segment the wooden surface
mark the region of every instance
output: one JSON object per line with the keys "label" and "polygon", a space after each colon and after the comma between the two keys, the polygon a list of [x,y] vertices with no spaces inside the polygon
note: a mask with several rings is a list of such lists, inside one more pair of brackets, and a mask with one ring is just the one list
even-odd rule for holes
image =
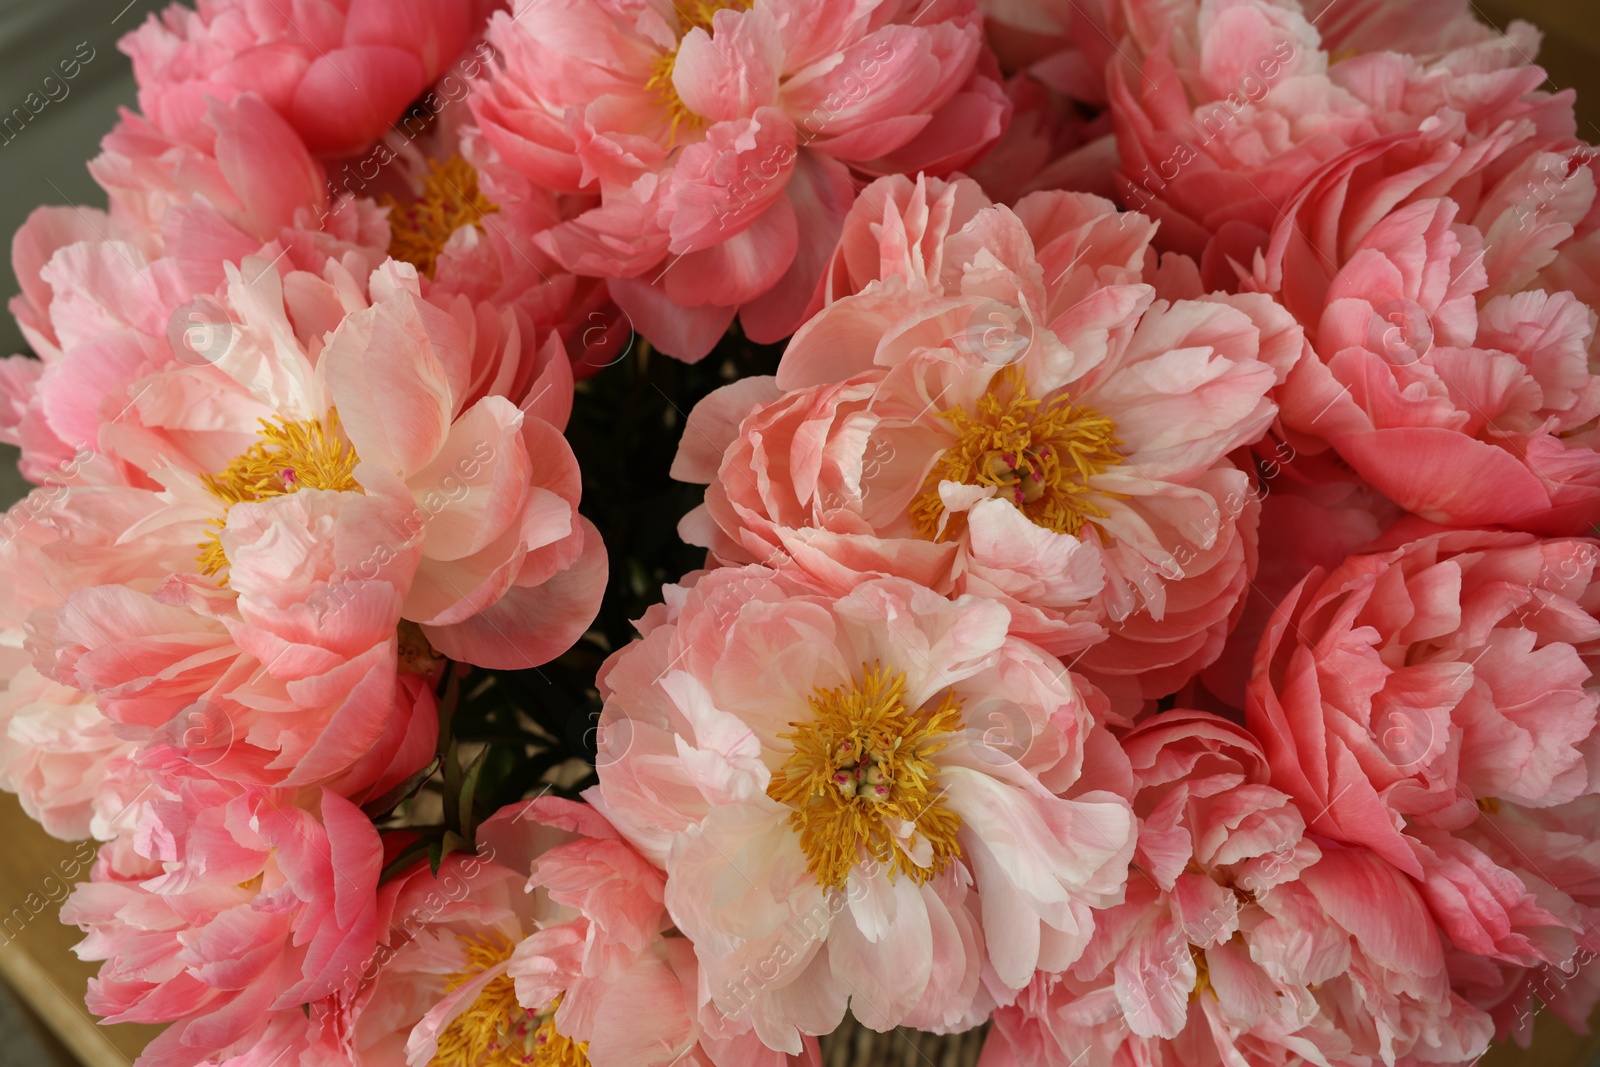
{"label": "wooden surface", "polygon": [[93,850],[86,844],[55,841],[25,815],[15,797],[0,793],[0,840],[7,844],[4,871],[0,881],[0,975],[86,1067],[126,1067],[156,1032],[156,1028],[131,1026],[99,1027],[82,1004],[87,982],[97,965],[80,961],[70,951],[82,933],[59,922],[59,907],[67,888],[63,874],[75,871],[78,880],[86,879]]}

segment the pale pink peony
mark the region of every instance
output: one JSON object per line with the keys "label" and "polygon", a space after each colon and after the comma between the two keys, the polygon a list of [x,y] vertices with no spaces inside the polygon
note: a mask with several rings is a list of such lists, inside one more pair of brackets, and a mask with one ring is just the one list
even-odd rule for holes
{"label": "pale pink peony", "polygon": [[90,881],[79,886],[62,908],[63,921],[81,926],[89,936],[75,950],[82,959],[104,960],[98,977],[90,981],[88,1008],[110,1022],[171,1023],[140,1056],[139,1067],[183,1067],[246,1052],[286,1018],[304,1017],[302,1006],[329,995],[346,971],[371,955],[379,932],[377,892],[382,850],[376,829],[359,809],[332,793],[241,792],[191,778],[171,793],[159,792],[145,803],[131,850],[106,847]]}
{"label": "pale pink peony", "polygon": [[[0,580],[8,592],[0,611],[0,667],[5,683],[0,695],[0,787],[17,794],[24,809],[53,835],[68,840],[111,839],[130,828],[150,778],[136,764],[139,746],[101,713],[93,696],[45,677],[33,666],[27,642],[27,622],[34,610],[57,607],[65,595],[99,583],[116,582],[152,590],[174,567],[188,564],[194,547],[159,530],[144,536],[127,536],[131,527],[147,519],[160,505],[151,493],[119,487],[56,486],[37,488],[7,511],[0,523]],[[87,466],[94,461],[82,456],[76,461]]]}
{"label": "pale pink peony", "polygon": [[939,590],[994,598],[1012,608],[1015,631],[1080,664],[1131,715],[1148,698],[1173,692],[1218,655],[1254,564],[1255,501],[1249,475],[1228,461],[1229,451],[1260,438],[1276,414],[1269,392],[1300,355],[1301,334],[1281,309],[1258,296],[1159,301],[1142,279],[1153,224],[1081,193],[1035,193],[1011,209],[992,206],[973,183],[888,178],[869,188],[853,209],[824,286],[830,303],[795,335],[774,380],[749,378],[714,393],[691,414],[673,473],[684,480],[710,483],[705,506],[686,518],[681,532],[725,561],[794,562],[838,589],[870,574],[899,574]]}
{"label": "pale pink peony", "polygon": [[1327,49],[1333,53],[1397,52],[1427,58],[1491,42],[1504,49],[1508,40],[1518,46],[1525,44],[1528,24],[1514,21],[1504,37],[1493,27],[1480,20],[1477,7],[1469,0],[1348,0],[1298,0],[1306,16],[1315,25]]}
{"label": "pale pink peony", "polygon": [[[1369,483],[1412,513],[1448,526],[1503,525],[1550,534],[1586,533],[1600,517],[1600,454],[1596,450],[1600,384],[1588,365],[1595,346],[1595,312],[1583,302],[1600,294],[1561,291],[1541,273],[1559,267],[1568,240],[1594,208],[1596,188],[1593,161],[1579,148],[1544,150],[1524,122],[1491,141],[1465,147],[1420,136],[1376,143],[1353,152],[1300,192],[1257,264],[1251,285],[1272,293],[1304,324],[1317,358],[1300,360],[1278,395],[1285,438],[1303,456],[1333,451]],[[1430,195],[1451,188],[1449,199]]]}
{"label": "pale pink peony", "polygon": [[667,602],[642,620],[643,639],[615,655],[604,669],[597,786],[587,794],[629,841],[666,870],[665,908],[700,958],[699,1011],[735,1033],[754,1033],[767,1047],[798,1055],[805,1035],[832,1032],[846,1011],[878,1031],[902,1025],[949,1032],[970,1027],[1026,983],[1037,966],[1064,966],[1078,955],[1094,926],[1093,909],[1120,900],[1133,833],[1126,802],[1100,785],[1117,752],[1090,712],[1102,700],[1041,650],[1007,634],[1008,612],[997,604],[969,596],[952,601],[901,579],[868,580],[843,598],[813,592],[805,582],[759,567],[705,571],[691,587],[668,587]]}
{"label": "pale pink peony", "polygon": [[[1587,540],[1539,540],[1526,534],[1463,531],[1431,534],[1396,548],[1352,558],[1330,572],[1315,569],[1278,609],[1263,640],[1249,692],[1249,720],[1272,764],[1274,785],[1289,792],[1319,835],[1369,847],[1415,879],[1442,930],[1461,951],[1521,966],[1563,965],[1595,940],[1592,860],[1572,864],[1551,860],[1579,844],[1524,827],[1560,819],[1563,805],[1589,802],[1598,791],[1591,769],[1597,749],[1596,655],[1600,652],[1600,587],[1594,581],[1600,547]],[[1406,532],[1398,527],[1386,537],[1397,544]]]}
{"label": "pale pink peony", "polygon": [[1321,848],[1304,836],[1305,824],[1288,796],[1266,784],[1270,769],[1254,740],[1237,726],[1201,713],[1175,710],[1146,722],[1123,742],[1137,782],[1133,794],[1141,830],[1126,902],[1100,914],[1094,939],[1083,957],[1065,973],[1040,973],[1014,1005],[998,1010],[982,1067],[1105,1067],[1127,1063],[1219,1067],[1224,1064],[1466,1063],[1486,1048],[1491,1024],[1448,988],[1444,949],[1419,897],[1400,873],[1366,849]]}
{"label": "pale pink peony", "polygon": [[24,810],[51,835],[64,840],[108,839],[129,827],[135,803],[148,781],[133,761],[137,745],[116,736],[114,725],[99,712],[91,696],[46,679],[30,666],[11,673],[0,696],[0,727],[4,741],[0,746],[0,788],[16,794]]}
{"label": "pale pink peony", "polygon": [[312,151],[326,156],[353,153],[375,142],[458,57],[492,5],[481,0],[283,0],[198,0],[198,11],[176,3],[122,39],[121,49],[132,58],[141,109],[164,133],[190,140],[212,100],[227,101],[246,91],[264,97]]}
{"label": "pale pink peony", "polygon": [[488,36],[500,63],[470,100],[485,142],[499,158],[474,160],[492,183],[508,171],[551,191],[599,196],[599,205],[538,235],[537,241],[568,271],[609,278],[612,295],[643,335],[664,352],[691,361],[705,355],[738,313],[748,336],[759,341],[778,341],[798,326],[854,193],[851,173],[945,172],[975,161],[1000,134],[1010,108],[983,44],[974,0],[869,0],[859,3],[776,0],[715,0],[680,11],[663,0],[616,6],[596,0],[518,0],[513,15],[494,15]]}

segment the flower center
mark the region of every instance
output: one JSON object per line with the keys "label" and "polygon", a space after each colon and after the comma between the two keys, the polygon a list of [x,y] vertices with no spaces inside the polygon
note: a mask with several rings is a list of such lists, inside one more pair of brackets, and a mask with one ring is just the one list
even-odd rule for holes
{"label": "flower center", "polygon": [[380,205],[388,207],[391,232],[390,257],[411,263],[431,279],[434,275],[438,258],[450,238],[460,227],[470,224],[483,230],[483,217],[500,209],[480,191],[477,172],[462,156],[455,155],[442,162],[431,161],[421,194],[409,203],[403,204],[386,195],[379,198]]}
{"label": "flower center", "polygon": [[[503,973],[488,982],[474,1002],[440,1033],[437,1053],[430,1062],[433,1067],[588,1067],[587,1043],[574,1041],[557,1032],[553,1019],[561,1000],[560,996],[541,1012],[523,1008],[516,1000],[514,978]],[[466,969],[446,978],[446,991],[453,991],[490,968],[510,958],[515,945],[502,934],[492,933],[479,937],[461,936],[467,962]]]}
{"label": "flower center", "polygon": [[1203,994],[1210,992],[1215,1000],[1216,994],[1211,984],[1209,973],[1209,968],[1205,951],[1198,946],[1191,943],[1189,949],[1196,968],[1196,978],[1195,983],[1189,994],[1189,1003],[1195,1003]]}
{"label": "flower center", "polygon": [[[674,50],[655,59],[651,76],[646,83],[646,89],[654,91],[658,105],[662,107],[669,122],[667,148],[675,146],[680,126],[698,129],[702,123],[701,117],[691,111],[678,95],[673,80],[678,50]],[[723,9],[750,10],[755,0],[689,0],[674,4],[680,17],[680,38],[697,27],[711,34],[714,15]]]}
{"label": "flower center", "polygon": [[[934,709],[910,709],[905,702],[905,674],[864,666],[861,682],[831,691],[819,690],[810,698],[811,719],[790,724],[795,732],[779,736],[793,742],[793,751],[769,783],[768,796],[793,808],[788,822],[799,834],[810,872],[824,888],[844,888],[849,871],[866,855],[923,884],[962,855],[956,837],[961,818],[943,804],[943,792],[936,790],[937,767],[929,758],[946,746],[945,738],[963,729],[960,699],[949,693]],[[928,847],[923,863],[914,862],[911,853],[919,836]]]}
{"label": "flower center", "polygon": [[1034,523],[1059,533],[1076,535],[1090,519],[1107,515],[1089,484],[1092,477],[1121,462],[1113,421],[1091,409],[1077,406],[1064,393],[1045,403],[1029,396],[1026,380],[1014,366],[1001,372],[975,406],[975,413],[958,407],[940,414],[954,427],[955,441],[938,459],[910,509],[910,518],[923,537],[937,541],[953,534],[942,521],[945,509],[938,487],[943,480],[995,488],[1000,497],[1010,500]]}
{"label": "flower center", "polygon": [[[359,460],[353,448],[340,432],[337,413],[330,410],[326,426],[321,420],[290,421],[278,417],[275,423],[262,418],[262,439],[231,461],[220,474],[201,476],[204,486],[227,505],[264,500],[310,488],[337,491],[363,491],[352,475]],[[214,575],[226,567],[228,562],[217,535],[227,522],[225,518],[213,520],[213,528],[201,543],[198,560],[203,574]]]}

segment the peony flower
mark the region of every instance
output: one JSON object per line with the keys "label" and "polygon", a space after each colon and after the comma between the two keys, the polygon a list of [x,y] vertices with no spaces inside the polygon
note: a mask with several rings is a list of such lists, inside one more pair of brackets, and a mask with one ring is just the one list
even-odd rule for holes
{"label": "peony flower", "polygon": [[1099,782],[1115,752],[1090,711],[1101,700],[1039,649],[1008,634],[1005,608],[971,596],[951,601],[901,579],[868,580],[840,599],[762,567],[708,571],[643,620],[643,639],[614,655],[603,672],[598,785],[586,794],[629,842],[666,871],[664,906],[699,958],[698,1009],[733,1033],[753,1033],[769,1048],[799,1055],[805,1035],[831,1032],[846,1009],[869,1028],[966,1029],[983,1019],[994,1000],[1009,1000],[1039,965],[1063,966],[1078,956],[1094,925],[1093,911],[1120,899],[1133,830],[1125,802]]}
{"label": "peony flower", "polygon": [[[1312,11],[1267,0],[1209,0],[1200,4],[1148,5],[1161,17],[1137,19],[1131,35],[1143,45],[1126,49],[1109,65],[1111,109],[1116,128],[1124,203],[1161,221],[1159,245],[1195,257],[1208,287],[1234,289],[1292,200],[1320,170],[1353,149],[1411,135],[1432,144],[1488,147],[1520,125],[1515,139],[1524,139],[1538,126],[1571,130],[1570,102],[1535,91],[1546,78],[1526,60],[1538,47],[1538,34],[1525,23],[1514,23],[1506,37],[1475,23],[1466,4],[1392,5],[1382,14],[1374,2]],[[1433,46],[1408,56],[1408,29],[1398,21],[1424,21]],[[1455,8],[1456,25],[1473,29],[1442,34],[1439,7]]]}
{"label": "peony flower", "polygon": [[12,672],[0,697],[0,724],[5,742],[0,745],[0,787],[17,795],[25,812],[53,836],[71,842],[91,837],[105,841],[128,827],[133,805],[148,781],[133,760],[137,746],[116,736],[114,725],[99,712],[90,696],[44,678],[30,666]]}
{"label": "peony flower", "polygon": [[187,560],[135,585],[114,576],[64,589],[58,605],[36,617],[32,651],[44,674],[100,699],[102,711],[137,740],[176,743],[214,775],[264,785],[330,784],[348,796],[376,795],[422,766],[433,748],[436,653],[485,665],[532,666],[565,651],[592,620],[605,579],[604,547],[574,511],[579,489],[575,462],[559,431],[571,400],[570,372],[557,340],[524,344],[514,317],[455,299],[444,309],[419,299],[414,271],[396,264],[373,276],[370,303],[360,282],[331,262],[324,278],[297,271],[281,276],[248,259],[244,271],[229,266],[228,306],[214,309],[228,345],[208,366],[170,365],[135,384],[121,414],[98,428],[101,444],[148,503],[126,535],[188,543]]}
{"label": "peony flower", "polygon": [[[0,611],[0,671],[5,676],[0,698],[0,788],[16,793],[25,811],[54,836],[70,841],[112,839],[131,829],[150,779],[136,763],[140,747],[102,713],[92,695],[46,677],[35,667],[27,640],[29,616],[37,610],[57,607],[65,595],[106,581],[153,589],[170,570],[192,558],[192,546],[157,531],[139,537],[127,535],[130,528],[150,517],[154,494],[118,487],[56,486],[40,487],[11,507],[0,521],[0,577],[9,593]],[[90,466],[91,457],[78,457],[78,466]]]}
{"label": "peony flower", "polygon": [[973,162],[1001,134],[1009,108],[983,46],[973,0],[813,4],[784,0],[715,0],[680,10],[660,1],[619,9],[590,0],[518,0],[514,15],[494,15],[487,36],[500,61],[470,100],[485,142],[498,156],[473,160],[489,183],[507,184],[511,174],[556,193],[598,195],[600,203],[538,235],[536,242],[570,272],[609,278],[611,294],[641,332],[661,351],[691,361],[704,357],[738,313],[748,336],[759,341],[779,341],[799,324],[854,193],[850,173],[947,172]]}
{"label": "peony flower", "polygon": [[1107,61],[1116,53],[1118,32],[1115,25],[1121,21],[1125,0],[978,0],[985,22],[986,37],[1006,71],[1026,71],[1036,80],[1071,99],[1102,108],[1107,102],[1105,75]]}
{"label": "peony flower", "polygon": [[284,6],[252,0],[199,0],[198,11],[176,3],[122,39],[120,47],[132,59],[142,112],[168,136],[190,140],[212,100],[227,102],[242,93],[257,93],[291,124],[299,138],[316,154],[333,156],[358,152],[377,140],[461,53],[489,7],[481,0],[304,0]]}
{"label": "peony flower", "polygon": [[993,598],[1012,608],[1016,632],[1079,662],[1129,715],[1146,699],[1173,692],[1218,655],[1254,564],[1255,503],[1250,476],[1229,463],[1228,452],[1261,436],[1275,414],[1269,392],[1299,355],[1300,335],[1281,310],[1258,296],[1159,301],[1141,278],[1153,226],[1140,215],[1117,215],[1105,201],[1079,194],[1035,193],[1012,210],[990,205],[973,183],[890,179],[868,188],[852,211],[824,286],[830,302],[790,343],[775,380],[747,379],[714,393],[691,414],[673,473],[682,480],[710,483],[705,506],[686,518],[681,532],[727,562],[792,560],[822,581],[842,588],[872,573],[902,575],[938,590]]}
{"label": "peony flower", "polygon": [[328,196],[318,167],[285,124],[257,98],[246,95],[212,109],[206,117],[206,147],[174,142],[135,115],[125,115],[90,168],[111,198],[110,214],[86,208],[38,208],[14,238],[12,262],[23,289],[10,308],[38,360],[12,356],[0,365],[0,438],[21,448],[23,474],[38,483],[59,482],[79,451],[97,448],[99,426],[125,412],[132,384],[155,369],[176,364],[200,365],[219,355],[229,341],[217,295],[225,291],[225,267],[255,255],[281,273],[302,270],[319,273],[331,257],[363,277],[382,262],[386,230],[375,204]]}
{"label": "peony flower", "polygon": [[[391,920],[383,947],[361,972],[360,984],[323,1005],[343,1061],[356,1065],[430,1064],[442,1067],[473,1067],[499,1055],[565,1067],[665,1067],[671,1063],[723,1067],[745,1064],[784,1067],[801,1062],[760,1048],[752,1041],[727,1043],[702,1032],[690,1011],[696,975],[695,957],[685,939],[670,933],[662,904],[662,875],[621,839],[597,812],[581,804],[545,798],[504,808],[479,826],[477,854],[449,856],[434,877],[421,865],[379,891]],[[813,1040],[805,1062],[817,1063]],[[528,894],[516,891],[526,876]]]}
{"label": "peony flower", "polygon": [[985,1067],[1141,1064],[1334,1064],[1467,1062],[1487,1047],[1489,1020],[1449,991],[1442,944],[1419,897],[1400,873],[1366,849],[1321,848],[1304,835],[1305,826],[1290,797],[1268,785],[1269,767],[1256,742],[1237,726],[1199,712],[1173,711],[1154,717],[1128,735],[1123,744],[1134,771],[1133,803],[1141,826],[1126,902],[1101,913],[1091,945],[1077,964],[1061,973],[1040,973],[1013,1005],[1000,1008],[980,1063]]}
{"label": "peony flower", "polygon": [[1287,598],[1267,628],[1249,690],[1249,721],[1272,765],[1272,784],[1292,794],[1316,834],[1366,846],[1415,879],[1440,928],[1461,951],[1524,967],[1564,964],[1595,937],[1591,861],[1568,862],[1576,842],[1561,829],[1565,805],[1584,804],[1597,792],[1591,771],[1596,733],[1595,657],[1600,637],[1593,572],[1600,552],[1589,540],[1540,540],[1525,534],[1462,531],[1430,534],[1406,544],[1399,528],[1386,537],[1400,547],[1355,557],[1329,572],[1317,568]]}
{"label": "peony flower", "polygon": [[187,1067],[246,1051],[289,1018],[305,1019],[301,1007],[330,994],[344,971],[372,954],[379,928],[376,892],[382,856],[377,832],[362,811],[336,795],[238,791],[192,777],[146,802],[130,850],[106,846],[89,882],[80,885],[62,906],[62,920],[82,927],[88,936],[75,949],[80,958],[105,961],[88,990],[88,1009],[110,1022],[169,1023],[138,1060],[140,1067]]}
{"label": "peony flower", "polygon": [[[1495,524],[1553,534],[1586,532],[1600,517],[1600,461],[1595,446],[1600,384],[1589,369],[1596,319],[1586,301],[1600,294],[1560,291],[1540,273],[1561,263],[1565,244],[1591,209],[1597,185],[1581,148],[1547,150],[1520,137],[1533,129],[1523,122],[1492,143],[1432,145],[1424,136],[1376,144],[1352,154],[1301,192],[1257,266],[1252,285],[1271,292],[1304,324],[1317,358],[1300,361],[1278,394],[1284,437],[1307,457],[1331,450],[1366,481],[1406,509],[1430,521],[1456,526]],[[1382,204],[1370,209],[1352,207],[1380,188]],[[1431,191],[1453,187],[1452,198],[1434,198]]]}

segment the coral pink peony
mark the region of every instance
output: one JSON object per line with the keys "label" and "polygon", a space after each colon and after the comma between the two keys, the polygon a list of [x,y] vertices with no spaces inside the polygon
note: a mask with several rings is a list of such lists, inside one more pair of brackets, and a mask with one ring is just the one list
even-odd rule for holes
{"label": "coral pink peony", "polygon": [[[1515,23],[1506,38],[1483,26],[1463,35],[1457,51],[1421,56],[1398,54],[1405,30],[1351,29],[1354,46],[1322,40],[1314,13],[1268,0],[1212,0],[1184,6],[1134,31],[1146,46],[1122,52],[1109,69],[1124,202],[1162,222],[1158,244],[1197,258],[1208,287],[1234,289],[1297,192],[1324,167],[1350,150],[1388,138],[1416,136],[1430,145],[1502,149],[1506,141],[1527,140],[1536,126],[1571,137],[1570,99],[1536,92],[1546,76],[1525,58],[1538,48],[1538,35],[1524,23]],[[1439,21],[1430,18],[1430,34],[1439,34]],[[1333,15],[1357,12],[1328,5]]]}
{"label": "coral pink peony", "polygon": [[237,792],[192,778],[146,802],[130,851],[106,847],[90,881],[80,886],[62,907],[62,919],[82,927],[89,936],[75,949],[81,958],[105,961],[89,988],[88,1008],[111,1022],[171,1023],[140,1057],[140,1067],[182,1067],[225,1059],[230,1052],[245,1052],[285,1018],[304,1017],[301,1006],[330,994],[346,970],[372,955],[378,933],[377,888],[382,852],[376,829],[360,810],[332,793],[297,798],[286,793]]}
{"label": "coral pink peony", "polygon": [[773,381],[749,378],[713,394],[691,414],[673,476],[709,484],[705,507],[684,520],[683,535],[729,561],[794,562],[840,588],[867,574],[900,574],[939,590],[991,597],[1013,608],[1015,629],[1060,655],[1076,655],[1111,631],[1080,663],[1131,714],[1148,698],[1172,692],[1218,655],[1254,563],[1255,503],[1247,476],[1226,455],[1263,434],[1276,412],[1268,393],[1300,355],[1301,335],[1282,310],[1258,296],[1159,301],[1141,280],[1153,224],[1084,194],[1035,193],[1012,210],[990,205],[973,183],[889,178],[872,185],[853,208],[825,284],[830,303],[795,336]]}
{"label": "coral pink peony", "polygon": [[[1595,343],[1595,312],[1584,303],[1600,293],[1561,291],[1540,272],[1560,266],[1566,246],[1595,203],[1596,181],[1587,148],[1541,150],[1525,121],[1492,143],[1434,145],[1420,135],[1357,150],[1302,191],[1257,263],[1251,284],[1274,294],[1305,326],[1317,358],[1300,361],[1279,393],[1282,426],[1289,444],[1307,457],[1331,449],[1364,479],[1407,510],[1444,525],[1504,525],[1551,534],[1587,532],[1600,517],[1600,454],[1596,450],[1600,384],[1588,365]],[[1443,187],[1455,190],[1448,199],[1427,195]]]}
{"label": "coral pink peony", "polygon": [[1116,751],[1090,713],[1101,699],[1035,646],[1008,636],[1005,608],[970,596],[951,601],[901,579],[868,580],[843,599],[812,592],[806,584],[762,567],[708,571],[644,618],[642,640],[615,655],[604,670],[598,785],[587,794],[629,841],[666,870],[665,908],[700,957],[699,1007],[735,1033],[753,1033],[769,1047],[798,1055],[804,1035],[830,1033],[846,1010],[874,1030],[906,1025],[945,1031],[968,1028],[1023,986],[1038,965],[1061,967],[1077,957],[1094,925],[1093,911],[1121,898],[1133,826],[1124,800],[1097,787]]}
{"label": "coral pink peony", "polygon": [[135,583],[113,574],[63,587],[58,604],[36,616],[30,650],[49,677],[99,698],[103,712],[139,741],[175,743],[214,775],[263,785],[329,783],[350,796],[380,793],[425,763],[433,746],[435,652],[482,665],[529,667],[565,651],[592,620],[606,576],[603,545],[575,513],[579,487],[575,462],[559,430],[571,401],[570,371],[557,341],[523,341],[513,316],[455,298],[442,308],[420,299],[414,270],[388,266],[366,285],[332,262],[323,278],[294,270],[282,276],[249,258],[211,313],[226,341],[208,364],[172,363],[136,383],[121,412],[99,427],[99,440],[119,477],[147,487],[121,490],[149,502],[121,533],[127,542],[187,543],[187,557]]}
{"label": "coral pink peony", "polygon": [[326,156],[358,152],[377,140],[462,52],[490,5],[482,0],[296,0],[280,6],[270,0],[199,0],[198,10],[175,4],[125,37],[120,48],[132,58],[141,109],[164,133],[189,140],[212,100],[227,101],[246,91],[260,95],[283,117],[312,151]]}
{"label": "coral pink peony", "polygon": [[1270,769],[1252,737],[1230,723],[1196,712],[1172,711],[1149,720],[1124,740],[1136,782],[1133,794],[1141,830],[1126,902],[1102,913],[1085,956],[1064,973],[1040,973],[1012,1006],[1000,1008],[981,1062],[984,1067],[1102,1067],[1130,1063],[1219,1067],[1224,1064],[1466,1063],[1486,1048],[1491,1023],[1449,990],[1443,947],[1419,897],[1400,873],[1366,849],[1320,848],[1304,835],[1304,822],[1288,796],[1266,784]]}
{"label": "coral pink peony", "polygon": [[978,5],[985,19],[986,37],[1006,71],[1024,71],[1054,91],[1085,104],[1103,107],[1107,101],[1105,77],[1106,63],[1118,48],[1114,24],[1120,22],[1124,0],[979,0]]}
{"label": "coral pink peony", "polygon": [[110,214],[83,208],[38,208],[14,237],[11,260],[23,290],[9,305],[37,359],[11,357],[0,374],[0,438],[21,447],[23,473],[35,482],[68,482],[62,471],[81,450],[97,448],[99,426],[126,411],[132,383],[155,369],[175,363],[199,364],[219,355],[228,341],[216,297],[226,285],[225,267],[255,255],[281,273],[302,270],[319,273],[331,257],[363,276],[383,261],[387,232],[376,204],[327,194],[319,168],[280,119],[256,97],[241,96],[208,112],[204,148],[173,141],[136,116],[126,114],[90,168],[111,196]]}
{"label": "coral pink peony", "polygon": [[941,174],[972,162],[1000,135],[1009,107],[982,41],[973,0],[871,0],[859,4],[761,0],[714,0],[680,10],[662,0],[619,7],[596,0],[518,0],[514,16],[495,15],[488,34],[500,62],[470,101],[485,142],[499,158],[475,160],[489,181],[504,183],[506,171],[551,191],[600,196],[598,205],[540,234],[537,241],[569,271],[611,278],[611,293],[639,330],[664,352],[690,361],[704,356],[738,313],[750,338],[777,341],[798,326],[854,193],[851,170],[867,175],[922,170]]}
{"label": "coral pink peony", "polygon": [[1417,880],[1438,924],[1458,950],[1521,966],[1564,965],[1580,949],[1592,954],[1597,931],[1592,860],[1568,862],[1575,841],[1561,829],[1566,804],[1590,804],[1598,790],[1592,771],[1597,743],[1596,655],[1600,652],[1600,586],[1594,579],[1600,548],[1588,540],[1540,540],[1525,534],[1462,531],[1432,534],[1390,550],[1354,557],[1330,572],[1315,569],[1285,601],[1267,629],[1249,691],[1249,721],[1273,767],[1272,784],[1291,793],[1318,835],[1367,846]]}
{"label": "coral pink peony", "polygon": [[[401,1064],[474,1067],[507,1052],[518,1061],[563,1067],[786,1066],[802,1062],[761,1048],[752,1041],[725,1042],[706,1035],[691,1013],[697,964],[687,941],[670,932],[662,902],[663,876],[619,837],[597,812],[583,805],[547,798],[506,807],[479,826],[477,854],[448,856],[436,877],[421,865],[380,889],[381,908],[390,918],[383,946],[361,971],[358,984],[321,1005],[344,1062],[357,1067],[392,1067]],[[805,1062],[816,1063],[814,1040]]]}

